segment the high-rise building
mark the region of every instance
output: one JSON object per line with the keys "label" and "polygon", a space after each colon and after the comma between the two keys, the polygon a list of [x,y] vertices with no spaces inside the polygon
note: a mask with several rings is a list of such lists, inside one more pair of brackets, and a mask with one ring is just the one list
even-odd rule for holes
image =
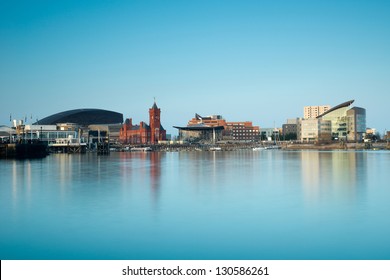
{"label": "high-rise building", "polygon": [[323,105],[319,106],[305,106],[304,109],[304,119],[309,119],[316,118],[320,115],[324,114],[326,112],[331,109],[331,106],[329,105]]}

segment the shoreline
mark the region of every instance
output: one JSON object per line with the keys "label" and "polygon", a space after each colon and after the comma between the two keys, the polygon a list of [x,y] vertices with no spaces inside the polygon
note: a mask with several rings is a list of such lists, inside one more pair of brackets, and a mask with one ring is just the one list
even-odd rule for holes
{"label": "shoreline", "polygon": [[[251,150],[257,147],[262,147],[263,145],[259,143],[218,143],[214,145],[208,144],[173,144],[147,145],[143,145],[142,147],[150,147],[152,151],[166,152],[170,152],[193,151],[226,151],[247,150]],[[278,146],[281,148],[278,150],[286,150],[290,151],[297,150],[316,150],[320,151],[345,150],[390,150],[390,143],[383,142],[377,143],[339,143],[323,144],[305,143],[301,143],[281,142]],[[117,152],[122,151],[127,151],[123,148],[127,146],[121,146]],[[142,146],[132,146],[135,147],[140,147]]]}
{"label": "shoreline", "polygon": [[321,144],[285,144],[285,146],[283,146],[283,149],[288,150],[306,150],[304,149],[311,150],[390,150],[390,146],[389,144],[384,142],[384,143],[380,142],[382,143],[343,143]]}

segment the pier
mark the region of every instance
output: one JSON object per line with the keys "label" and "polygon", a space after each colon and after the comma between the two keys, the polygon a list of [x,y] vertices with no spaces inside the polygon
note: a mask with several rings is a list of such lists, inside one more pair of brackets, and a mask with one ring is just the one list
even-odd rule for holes
{"label": "pier", "polygon": [[66,153],[71,154],[82,153],[86,153],[87,144],[80,141],[80,139],[69,138],[62,139],[64,138],[59,138],[61,139],[56,139],[55,142],[49,144],[48,146],[51,153]]}
{"label": "pier", "polygon": [[25,143],[16,143],[0,144],[0,158],[9,159],[16,158],[16,159],[39,158],[45,158],[48,154],[47,145],[41,142],[29,142]]}

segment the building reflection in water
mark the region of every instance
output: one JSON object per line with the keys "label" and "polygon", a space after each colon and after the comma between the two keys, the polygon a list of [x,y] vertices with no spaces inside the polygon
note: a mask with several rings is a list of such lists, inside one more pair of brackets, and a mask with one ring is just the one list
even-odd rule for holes
{"label": "building reflection in water", "polygon": [[178,153],[178,160],[181,164],[180,169],[182,173],[180,177],[186,180],[181,183],[192,188],[193,188],[198,192],[205,188],[209,190],[213,188],[217,188],[219,186],[226,186],[229,182],[229,176],[232,174],[227,170],[236,162],[229,161],[229,153],[221,152],[202,152],[194,151],[196,152]]}
{"label": "building reflection in water", "polygon": [[161,158],[163,154],[158,152],[150,152],[152,153],[147,153],[149,154],[150,164],[150,185],[152,192],[155,196],[157,196],[160,188],[161,182]]}
{"label": "building reflection in water", "polygon": [[323,198],[331,196],[343,199],[347,198],[354,199],[358,196],[360,191],[364,191],[367,181],[367,156],[365,152],[347,151],[326,151],[322,152],[314,151],[301,151],[301,168],[302,184],[304,189],[305,195],[310,201],[314,202]]}
{"label": "building reflection in water", "polygon": [[32,164],[30,160],[21,161],[17,160],[14,160],[11,165],[12,175],[12,200],[15,205],[22,200],[25,200],[25,203],[30,203],[31,198],[31,194],[33,187],[33,175]]}
{"label": "building reflection in water", "polygon": [[118,153],[122,163],[121,166],[121,176],[123,179],[126,187],[130,181],[135,184],[148,185],[150,188],[152,196],[156,200],[158,199],[161,183],[161,165],[162,159],[165,155],[164,153],[154,152],[128,152],[123,153]]}

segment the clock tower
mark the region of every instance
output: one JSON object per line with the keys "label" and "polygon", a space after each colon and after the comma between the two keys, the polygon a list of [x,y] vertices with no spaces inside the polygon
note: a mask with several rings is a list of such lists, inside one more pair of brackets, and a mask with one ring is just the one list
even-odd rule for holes
{"label": "clock tower", "polygon": [[159,140],[163,140],[162,135],[160,130],[161,126],[160,117],[160,108],[158,108],[155,101],[154,102],[153,107],[149,109],[149,116],[150,136],[150,143],[155,144],[157,144]]}

